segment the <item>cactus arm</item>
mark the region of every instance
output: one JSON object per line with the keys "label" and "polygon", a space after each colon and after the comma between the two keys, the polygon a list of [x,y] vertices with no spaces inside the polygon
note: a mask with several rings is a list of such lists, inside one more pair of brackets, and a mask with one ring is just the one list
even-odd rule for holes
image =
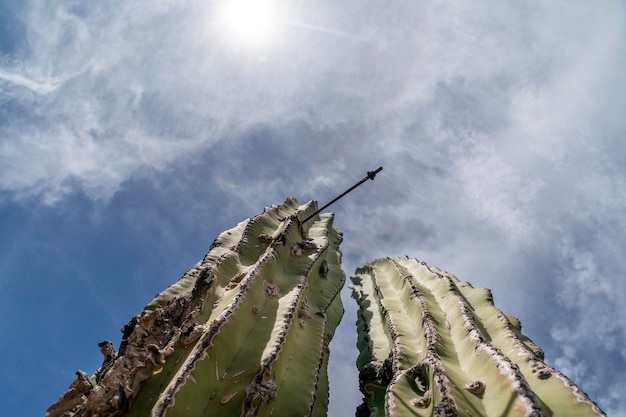
{"label": "cactus arm", "polygon": [[[360,343],[361,354],[372,362],[364,365],[364,358],[360,359],[361,385],[365,395],[365,414],[392,416],[416,415],[533,416],[592,416],[604,414],[581,390],[562,374],[546,365],[541,350],[522,334],[518,319],[510,319],[494,306],[489,290],[475,288],[451,275],[408,258],[378,260],[358,269],[353,281],[353,295],[360,304],[360,316],[374,318],[373,309],[378,309],[385,320],[379,333],[388,329],[390,336],[391,361],[383,362],[366,343]],[[390,373],[386,386],[367,390],[372,371],[376,367]],[[373,333],[371,328],[376,322],[370,319],[368,325],[359,326],[359,330]],[[360,335],[361,340],[372,340],[369,335]],[[384,403],[384,413],[379,407]]]}
{"label": "cactus arm", "polygon": [[[246,372],[255,371],[251,378],[245,378],[245,373],[238,376],[241,381],[251,381],[247,385],[231,386],[227,384],[210,384],[187,385],[174,395],[172,410],[166,415],[176,415],[178,403],[185,405],[185,412],[191,402],[188,398],[197,398],[196,390],[205,393],[215,391],[214,398],[228,399],[219,410],[232,413],[243,403],[242,415],[261,413],[261,408],[276,396],[266,410],[281,409],[281,404],[291,409],[311,408],[309,404],[315,399],[315,392],[306,382],[315,381],[321,365],[319,358],[328,342],[325,338],[325,312],[328,308],[326,300],[329,294],[337,294],[343,283],[343,275],[328,277],[322,280],[316,274],[323,255],[328,251],[325,237],[318,239],[310,234],[313,242],[321,245],[317,252],[307,257],[292,260],[291,247],[302,238],[295,222],[286,228],[287,235],[286,244],[277,247],[266,267],[259,270],[259,276],[250,275],[241,285],[257,285],[257,290],[249,289],[249,293],[264,294],[262,299],[256,300],[259,310],[254,314],[253,298],[241,297],[242,302],[250,301],[250,305],[241,304],[228,320],[216,319],[215,323],[221,323],[221,330],[212,333],[211,346],[206,350],[203,345],[200,351],[207,351],[208,355],[202,362],[193,364],[192,378],[204,381],[211,380],[199,374],[206,369],[228,369],[232,365],[241,367],[244,356],[252,361]],[[242,323],[254,323],[247,337],[249,347],[241,343],[248,351],[233,355],[228,345],[232,344],[241,328],[236,321],[240,316]],[[278,295],[268,294],[267,285],[276,286]],[[298,388],[302,391],[299,395],[283,394],[281,390],[288,392]],[[288,375],[297,377],[297,383],[286,383]],[[307,404],[293,404],[296,399],[307,399]],[[256,315],[261,318],[254,321],[242,314]],[[300,366],[300,371],[288,371],[292,366]],[[264,349],[259,349],[258,341],[265,341]],[[237,369],[231,373],[239,374],[247,369]],[[303,312],[305,306],[316,313]],[[313,373],[308,378],[304,376],[306,370]],[[232,402],[232,411],[225,407]],[[223,339],[227,346],[218,345]],[[297,351],[297,360],[291,361]],[[280,270],[279,265],[288,265]]]}
{"label": "cactus arm", "polygon": [[[49,409],[48,416],[134,416],[291,415],[325,415],[328,404],[328,384],[327,375],[328,345],[343,313],[339,291],[345,279],[339,264],[341,234],[332,227],[332,215],[323,214],[303,226],[301,220],[316,211],[315,203],[300,204],[289,198],[282,206],[275,206],[219,235],[206,256],[178,281],[155,297],[125,328],[119,353],[107,361],[94,377],[94,383],[82,397],[77,395]],[[289,402],[289,396],[298,400]]]}

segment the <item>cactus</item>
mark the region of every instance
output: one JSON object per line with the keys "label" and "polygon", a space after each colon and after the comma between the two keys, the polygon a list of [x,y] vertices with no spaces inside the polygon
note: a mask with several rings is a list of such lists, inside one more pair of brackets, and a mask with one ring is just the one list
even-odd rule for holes
{"label": "cactus", "polygon": [[295,199],[287,199],[283,205],[270,207],[260,214],[219,235],[204,258],[175,283],[159,294],[125,326],[119,353],[108,340],[99,345],[105,358],[102,365],[90,379],[85,372],[77,371],[78,378],[53,406],[48,409],[47,417],[94,416],[284,416],[288,415],[321,416],[326,414],[329,396],[327,375],[328,345],[343,313],[339,292],[345,280],[340,264],[339,244],[342,238],[340,233],[332,227],[332,214],[322,214],[303,224],[300,222],[317,209],[315,202],[300,205]]}
{"label": "cactus", "polygon": [[489,290],[475,288],[438,269],[408,258],[379,259],[359,268],[353,278],[353,296],[360,306],[357,323],[359,355],[358,360],[360,388],[364,395],[364,403],[357,411],[357,415],[370,416],[603,416],[603,412],[587,396],[584,392],[564,375],[546,364],[542,350],[521,333],[521,323],[515,318],[504,314],[495,307]]}
{"label": "cactus", "polygon": [[[67,391],[48,410],[46,417],[144,416],[325,416],[328,405],[328,345],[344,311],[339,293],[346,279],[340,267],[342,234],[332,227],[332,214],[317,215],[314,201],[303,205],[290,198],[282,206],[275,206],[219,235],[204,258],[167,289],[159,294],[122,329],[123,335],[118,353],[110,340],[98,344],[105,360],[92,377],[80,370]],[[604,416],[603,412],[566,376],[544,363],[542,350],[522,334],[519,321],[495,308],[489,290],[475,288],[440,270],[408,258],[380,259],[357,269],[352,289],[360,308],[357,320],[359,356],[357,360],[360,388],[366,398],[357,411],[357,416]]]}

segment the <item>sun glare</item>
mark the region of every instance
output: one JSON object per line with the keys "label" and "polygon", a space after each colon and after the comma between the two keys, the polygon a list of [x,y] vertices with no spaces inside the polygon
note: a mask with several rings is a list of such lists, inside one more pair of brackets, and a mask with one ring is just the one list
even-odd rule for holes
{"label": "sun glare", "polygon": [[267,42],[273,35],[276,29],[277,21],[276,22],[277,15],[272,3],[267,0],[226,0],[221,13],[221,21],[226,32],[225,35],[236,41],[252,44],[263,43]]}

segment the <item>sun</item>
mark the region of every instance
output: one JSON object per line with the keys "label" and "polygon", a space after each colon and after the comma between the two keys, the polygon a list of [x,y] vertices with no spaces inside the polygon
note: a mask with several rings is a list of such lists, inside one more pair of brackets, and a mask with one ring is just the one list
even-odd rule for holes
{"label": "sun", "polygon": [[226,0],[223,5],[220,18],[225,35],[235,41],[248,44],[255,44],[266,43],[272,38],[275,33],[278,22],[277,12],[273,3],[268,0]]}

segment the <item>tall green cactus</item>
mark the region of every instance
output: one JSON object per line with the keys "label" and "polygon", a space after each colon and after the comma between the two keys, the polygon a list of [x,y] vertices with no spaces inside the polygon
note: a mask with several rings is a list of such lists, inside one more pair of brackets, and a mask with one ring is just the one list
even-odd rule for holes
{"label": "tall green cactus", "polygon": [[339,244],[342,238],[340,233],[332,227],[332,214],[323,214],[303,224],[300,221],[316,211],[315,202],[301,205],[294,199],[288,199],[282,206],[275,206],[219,235],[206,256],[177,282],[155,297],[140,314],[124,327],[122,343],[117,354],[111,342],[102,342],[100,346],[105,358],[102,366],[90,380],[82,370],[77,372],[78,378],[54,405],[48,409],[47,417],[94,416],[285,416],[289,415],[322,416],[326,414],[329,396],[327,375],[328,345],[344,311],[339,294],[345,280],[340,264]]}
{"label": "tall green cactus", "polygon": [[377,260],[357,269],[353,282],[353,296],[360,306],[357,323],[359,355],[357,365],[360,371],[360,388],[366,398],[356,415],[370,416],[603,416],[603,412],[589,399],[585,393],[564,375],[545,364],[542,350],[521,333],[521,322],[494,307],[490,290],[477,289],[440,270],[407,258]]}

